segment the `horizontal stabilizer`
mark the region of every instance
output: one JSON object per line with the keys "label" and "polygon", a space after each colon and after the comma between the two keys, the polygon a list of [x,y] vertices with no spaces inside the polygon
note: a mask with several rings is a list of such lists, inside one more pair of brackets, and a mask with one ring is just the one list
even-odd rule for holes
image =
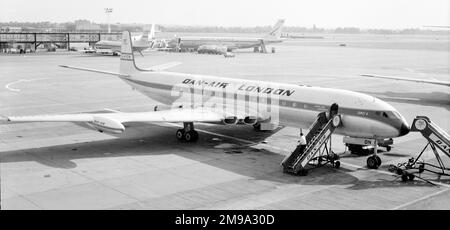
{"label": "horizontal stabilizer", "polygon": [[119,73],[106,71],[93,69],[80,67],[71,66],[63,65],[59,65],[60,67],[72,69],[85,71],[90,72],[94,72],[96,73],[107,74],[122,77],[127,77],[129,76],[125,75]]}

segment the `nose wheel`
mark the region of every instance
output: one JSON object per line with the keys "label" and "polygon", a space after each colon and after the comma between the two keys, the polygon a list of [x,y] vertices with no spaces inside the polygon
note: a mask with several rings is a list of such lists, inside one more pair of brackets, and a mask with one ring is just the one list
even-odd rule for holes
{"label": "nose wheel", "polygon": [[379,156],[375,155],[373,155],[367,158],[367,167],[370,169],[378,169],[382,162]]}
{"label": "nose wheel", "polygon": [[192,122],[186,122],[188,123],[184,123],[184,128],[182,129],[178,129],[176,132],[176,138],[181,141],[193,142],[197,141],[199,136],[198,132],[194,130],[194,127]]}

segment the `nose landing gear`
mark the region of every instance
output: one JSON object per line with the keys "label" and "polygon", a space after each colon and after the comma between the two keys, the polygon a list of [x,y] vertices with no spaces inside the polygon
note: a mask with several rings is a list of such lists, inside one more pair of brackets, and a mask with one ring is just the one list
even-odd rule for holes
{"label": "nose landing gear", "polygon": [[194,142],[198,140],[199,135],[197,131],[195,131],[194,127],[193,122],[185,122],[183,123],[184,127],[183,129],[178,129],[176,132],[176,138],[181,141],[184,140],[188,142]]}
{"label": "nose landing gear", "polygon": [[366,163],[367,161],[367,167],[370,169],[378,169],[382,162],[380,158],[377,154],[378,141],[375,137],[374,144],[374,154],[372,156],[368,157]]}

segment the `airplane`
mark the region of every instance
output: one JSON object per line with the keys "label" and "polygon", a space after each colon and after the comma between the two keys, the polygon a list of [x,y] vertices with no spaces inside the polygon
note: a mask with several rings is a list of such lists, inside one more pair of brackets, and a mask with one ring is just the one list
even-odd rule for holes
{"label": "airplane", "polygon": [[61,65],[61,67],[113,76],[116,76],[144,95],[163,104],[161,107],[155,106],[154,111],[140,112],[132,112],[110,111],[106,113],[89,113],[17,116],[6,117],[6,122],[12,123],[23,122],[75,122],[87,124],[95,130],[111,134],[121,134],[125,132],[126,128],[134,123],[183,123],[183,128],[176,130],[176,138],[188,142],[194,142],[200,137],[194,127],[194,123],[210,123],[220,125],[253,125],[255,129],[266,130],[272,130],[279,125],[298,127],[306,129],[315,121],[319,113],[324,112],[331,114],[333,106],[341,115],[342,126],[338,127],[335,132],[346,136],[375,139],[400,137],[406,135],[409,131],[409,127],[404,117],[393,107],[384,101],[368,95],[347,90],[300,85],[227,78],[165,71],[178,63],[170,63],[145,69],[136,66],[134,55],[132,51],[132,41],[129,31],[123,32],[119,72],[114,72],[74,66]]}
{"label": "airplane", "polygon": [[282,28],[284,23],[284,19],[279,19],[270,32],[264,37],[260,38],[231,37],[178,37],[174,38],[167,42],[169,48],[186,49],[192,49],[197,50],[200,46],[205,45],[215,45],[221,47],[225,47],[229,53],[230,52],[236,49],[240,49],[253,48],[255,52],[260,51],[260,47],[262,52],[266,53],[266,44],[278,43],[282,42],[281,35]]}
{"label": "airplane", "polygon": [[373,75],[367,74],[363,74],[360,76],[367,77],[377,78],[386,79],[395,80],[422,83],[438,85],[446,86],[450,86],[450,82],[449,81],[431,80],[422,79],[412,78],[399,77],[387,76]]}
{"label": "airplane", "polygon": [[[90,53],[94,52],[100,54],[113,54],[111,55],[116,56],[120,55],[121,45],[121,41],[117,41],[101,40],[94,44],[94,49],[89,50],[85,51],[86,53],[90,52]],[[139,52],[143,57],[142,51],[152,47],[153,40],[155,36],[155,26],[153,23],[151,29],[149,33],[143,33],[142,35],[133,37],[133,51],[135,52]]]}

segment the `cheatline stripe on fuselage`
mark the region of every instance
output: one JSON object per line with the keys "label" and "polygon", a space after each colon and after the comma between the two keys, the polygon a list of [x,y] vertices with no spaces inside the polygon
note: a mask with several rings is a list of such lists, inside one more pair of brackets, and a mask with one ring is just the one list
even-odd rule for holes
{"label": "cheatline stripe on fuselage", "polygon": [[[363,110],[350,108],[340,107],[339,105],[339,113],[352,116],[361,117],[367,118],[394,126],[394,119],[385,118],[379,115],[376,115],[375,112],[381,112],[374,110]],[[321,112],[328,111],[329,105],[318,104],[296,101],[281,99],[280,98],[278,106],[283,108],[303,110],[316,111]],[[121,78],[127,81],[146,87],[163,90],[171,91],[174,87],[173,85],[169,85],[157,83],[147,82],[125,77]],[[237,93],[234,93],[233,100],[241,100],[248,101],[254,103],[259,102],[260,97],[242,94],[245,95],[245,98],[241,98],[237,97]],[[217,91],[204,89],[201,91],[203,95],[213,97]],[[271,104],[271,98],[267,96],[266,101],[267,104]],[[190,89],[191,94],[194,92],[194,88],[190,87],[185,87]],[[362,116],[357,113],[362,113],[360,112],[368,114],[366,116]]]}

